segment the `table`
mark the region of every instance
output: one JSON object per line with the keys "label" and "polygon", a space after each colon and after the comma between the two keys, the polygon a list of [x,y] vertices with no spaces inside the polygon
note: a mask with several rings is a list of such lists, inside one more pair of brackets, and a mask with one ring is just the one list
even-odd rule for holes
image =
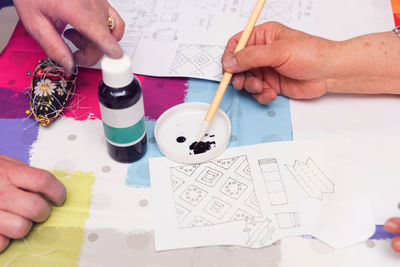
{"label": "table", "polygon": [[[41,225],[37,225],[26,240],[15,241],[6,252],[0,255],[0,266],[172,266],[242,266],[246,264],[253,266],[294,266],[298,265],[325,266],[352,266],[356,265],[373,266],[380,265],[397,267],[400,257],[389,249],[389,235],[379,224],[374,236],[364,243],[343,250],[335,251],[311,237],[288,238],[269,247],[257,250],[228,246],[184,249],[159,253],[154,251],[150,191],[147,158],[161,155],[157,150],[152,132],[155,121],[163,111],[177,104],[196,101],[210,102],[218,84],[212,82],[181,78],[161,78],[138,76],[142,82],[149,144],[149,151],[144,159],[131,165],[119,164],[110,159],[105,150],[96,89],[101,77],[99,70],[80,69],[76,91],[62,117],[49,128],[40,128],[26,112],[29,108],[29,89],[32,72],[38,60],[45,58],[45,54],[19,23],[7,48],[0,57],[0,113],[1,136],[0,153],[15,157],[29,164],[53,171],[68,188],[68,200],[64,207],[54,209],[48,221]],[[258,105],[247,93],[237,92],[230,88],[221,105],[230,117],[232,124],[232,134],[230,146],[234,146],[292,139],[289,99],[282,97],[269,106]],[[399,22],[400,4],[394,3],[395,19]],[[266,123],[253,123],[261,121]]]}

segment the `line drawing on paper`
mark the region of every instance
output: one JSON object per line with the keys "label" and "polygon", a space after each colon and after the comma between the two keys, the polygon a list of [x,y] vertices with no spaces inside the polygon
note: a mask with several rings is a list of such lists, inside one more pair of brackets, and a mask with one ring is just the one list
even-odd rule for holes
{"label": "line drawing on paper", "polygon": [[169,28],[161,28],[163,29],[159,29],[154,33],[153,34],[153,40],[157,42],[175,42],[178,38],[177,33],[178,35],[178,31],[177,29]]}
{"label": "line drawing on paper", "polygon": [[165,0],[163,7],[166,9],[174,9],[174,10],[178,8],[180,4],[180,0]]}
{"label": "line drawing on paper", "polygon": [[125,20],[126,26],[126,30],[144,30],[144,28],[152,26],[153,24],[157,22],[157,15],[155,12],[155,8],[158,0],[133,0],[127,1],[119,0],[115,0],[110,2],[115,5],[116,9],[121,12]]}
{"label": "line drawing on paper", "polygon": [[180,198],[188,203],[193,206],[197,206],[198,202],[199,204],[203,198],[207,195],[207,191],[203,190],[200,188],[194,185],[190,185],[181,195]]}
{"label": "line drawing on paper", "polygon": [[282,229],[289,229],[293,228],[300,227],[300,221],[299,216],[297,212],[287,212],[285,213],[279,213],[275,214],[279,228]]}
{"label": "line drawing on paper", "polygon": [[160,20],[161,22],[170,23],[178,21],[179,15],[179,13],[175,12],[165,12],[161,14]]}
{"label": "line drawing on paper", "polygon": [[288,204],[288,200],[285,188],[283,183],[282,178],[276,158],[268,158],[266,159],[262,159],[258,160],[258,164],[260,168],[261,172],[263,176],[263,180],[266,188],[268,197],[271,205],[276,206],[284,205]]}
{"label": "line drawing on paper", "polygon": [[292,176],[297,182],[308,196],[311,198],[322,201],[324,193],[334,193],[334,189],[335,185],[321,170],[315,163],[312,158],[308,158],[306,163],[296,160],[293,166],[291,165],[285,164],[286,168],[288,169]]}
{"label": "line drawing on paper", "polygon": [[268,241],[272,240],[272,236],[275,230],[275,229],[271,224],[272,221],[268,218],[259,218],[257,219],[251,220],[247,220],[246,222],[246,226],[244,230],[248,235],[248,240],[246,244],[250,247],[255,248],[264,247],[267,242]]}
{"label": "line drawing on paper", "polygon": [[247,156],[243,155],[235,157],[217,160],[195,165],[181,165],[170,168],[171,188],[175,205],[175,210],[178,224],[181,229],[186,228],[213,225],[247,220],[262,217],[260,208],[255,191],[252,179],[247,177],[245,171],[248,164]]}
{"label": "line drawing on paper", "polygon": [[201,174],[196,178],[196,181],[213,188],[218,181],[223,175],[223,173],[215,169],[209,167],[205,167]]}
{"label": "line drawing on paper", "polygon": [[134,55],[136,51],[137,46],[139,43],[143,33],[142,31],[137,31],[127,30],[124,35],[120,42],[120,43],[124,48],[125,53],[131,57],[131,59]]}
{"label": "line drawing on paper", "polygon": [[213,8],[214,8],[219,4],[220,0],[193,0],[195,6],[202,8],[208,8],[206,7]]}
{"label": "line drawing on paper", "polygon": [[179,171],[185,175],[191,176],[194,172],[199,166],[198,164],[194,165],[188,165],[180,166],[176,168],[175,169]]}
{"label": "line drawing on paper", "polygon": [[185,183],[183,180],[175,176],[171,176],[171,182],[172,190],[174,191],[180,187],[181,185]]}
{"label": "line drawing on paper", "polygon": [[234,199],[238,199],[247,188],[247,185],[240,182],[234,179],[230,178],[228,178],[223,186],[220,190],[220,192],[221,192],[227,196]]}
{"label": "line drawing on paper", "polygon": [[[272,20],[289,23],[292,17],[293,1],[295,0],[269,0],[260,15],[260,19],[264,21]],[[243,1],[240,12],[240,16],[248,18],[251,14],[255,3],[249,3],[249,1]]]}
{"label": "line drawing on paper", "polygon": [[176,210],[175,208],[177,218],[179,222],[183,220],[190,212],[189,210],[178,204],[176,204]]}
{"label": "line drawing on paper", "polygon": [[228,203],[216,197],[213,197],[209,203],[204,210],[204,211],[212,216],[216,217],[218,219],[222,219],[226,213],[231,207],[232,206]]}
{"label": "line drawing on paper", "polygon": [[221,58],[224,50],[224,46],[218,45],[185,44],[180,44],[177,49],[174,60],[170,69],[170,74],[175,74],[191,76],[199,78],[211,77],[214,79],[221,79],[222,75],[221,71],[222,67],[221,62]]}
{"label": "line drawing on paper", "polygon": [[214,160],[214,164],[219,166],[227,170],[229,169],[234,162],[235,160],[235,158],[230,158],[228,159],[222,159],[215,161]]}
{"label": "line drawing on paper", "polygon": [[115,8],[118,9],[126,11],[138,10],[142,10],[149,13],[153,13],[155,9],[157,2],[157,0],[128,0],[130,1],[124,0],[113,0],[112,3],[115,4]]}

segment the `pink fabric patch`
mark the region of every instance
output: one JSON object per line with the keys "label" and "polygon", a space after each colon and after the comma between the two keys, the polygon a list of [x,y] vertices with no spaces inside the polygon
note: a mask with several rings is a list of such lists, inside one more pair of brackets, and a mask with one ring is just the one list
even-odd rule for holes
{"label": "pink fabric patch", "polygon": [[172,107],[178,104],[184,103],[186,92],[188,88],[187,83],[188,79],[184,78],[166,78],[146,77],[142,83],[143,89],[143,95],[144,99],[145,111],[146,116],[155,121],[163,112]]}
{"label": "pink fabric patch", "polygon": [[47,57],[39,45],[26,31],[21,22],[19,22],[10,40],[8,45],[0,56],[0,87],[12,89],[17,92],[21,92],[25,89],[30,87],[31,80],[31,76],[28,76],[28,72],[33,73],[34,70],[39,60]]}
{"label": "pink fabric patch", "polygon": [[[28,73],[32,75],[36,65],[42,59],[47,57],[39,45],[29,34],[25,29],[20,21],[15,30],[7,47],[0,56],[0,88],[5,88],[10,89],[16,93],[22,93],[25,89],[30,87],[32,78]],[[141,82],[143,89],[143,93],[145,108],[145,112],[147,117],[154,120],[158,118],[164,111],[173,106],[184,102],[187,86],[187,79],[179,78],[157,78],[139,75],[136,75]],[[101,119],[97,94],[98,85],[101,80],[101,71],[95,69],[79,68],[74,95],[70,99],[63,112],[63,116],[73,118],[76,120]],[[20,117],[25,110],[17,112],[16,117]],[[29,100],[27,97],[27,103],[29,106]]]}

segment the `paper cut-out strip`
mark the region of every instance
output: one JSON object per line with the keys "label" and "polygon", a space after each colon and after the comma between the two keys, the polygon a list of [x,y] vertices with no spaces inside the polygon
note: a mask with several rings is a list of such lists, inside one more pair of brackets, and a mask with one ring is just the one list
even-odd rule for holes
{"label": "paper cut-out strip", "polygon": [[288,201],[285,189],[282,180],[279,168],[276,159],[272,158],[262,159],[258,161],[264,180],[265,186],[267,190],[268,197],[272,206],[287,205]]}
{"label": "paper cut-out strip", "polygon": [[287,168],[294,178],[306,193],[310,197],[319,200],[323,201],[323,193],[334,193],[334,184],[318,167],[311,158],[308,158],[306,163],[301,162],[296,160],[293,166],[285,164],[286,168]]}
{"label": "paper cut-out strip", "polygon": [[263,219],[248,220],[246,223],[246,227],[245,230],[248,234],[248,238],[249,238],[246,244],[254,248],[258,248],[266,245],[267,241],[271,240],[272,239],[272,235],[275,229],[271,225],[271,221],[268,217]]}
{"label": "paper cut-out strip", "polygon": [[286,213],[277,213],[276,216],[277,221],[280,229],[288,229],[293,228],[300,227],[300,221],[299,216],[297,212],[288,212]]}

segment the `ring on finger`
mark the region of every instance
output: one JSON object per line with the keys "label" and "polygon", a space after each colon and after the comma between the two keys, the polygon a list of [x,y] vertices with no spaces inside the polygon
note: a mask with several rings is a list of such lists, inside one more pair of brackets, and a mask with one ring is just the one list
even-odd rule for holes
{"label": "ring on finger", "polygon": [[108,16],[106,22],[106,24],[111,31],[115,28],[115,24],[114,19],[112,16]]}

